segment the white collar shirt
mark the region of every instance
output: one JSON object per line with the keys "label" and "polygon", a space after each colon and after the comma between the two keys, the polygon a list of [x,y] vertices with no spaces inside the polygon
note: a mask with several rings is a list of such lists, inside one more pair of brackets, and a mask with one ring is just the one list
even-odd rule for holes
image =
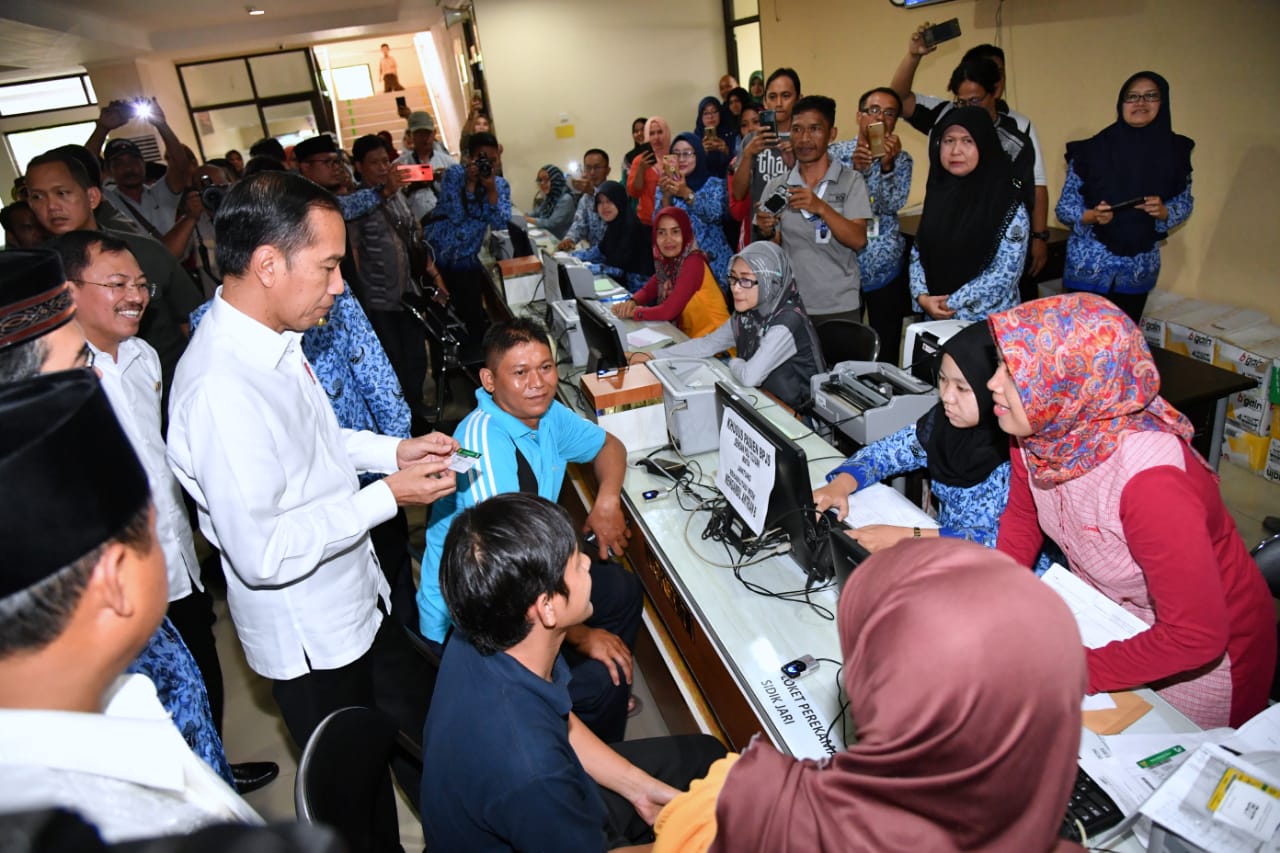
{"label": "white collar shirt", "polygon": [[202,589],[192,533],[179,485],[167,463],[165,445],[161,430],[161,365],[156,351],[141,338],[131,337],[119,343],[116,359],[89,343],[95,354],[95,366],[101,373],[101,382],[116,415],[146,471],[156,511],[158,537],[164,552],[169,585],[169,601],[176,601],[191,594],[193,587]]}
{"label": "white collar shirt", "polygon": [[201,532],[219,549],[228,584],[228,605],[250,667],[264,677],[283,680],[352,663],[369,649],[381,620],[378,603],[389,613],[389,588],[377,562],[367,531],[396,514],[395,498],[382,480],[360,489],[356,471],[395,472],[398,438],[340,429],[328,398],[302,353],[300,332],[276,332],[227,304],[220,288],[177,368],[171,394],[168,459],[179,481],[197,502]]}
{"label": "white collar shirt", "polygon": [[109,843],[165,834],[184,834],[215,822],[262,824],[262,818],[190,749],[157,698],[154,685],[144,676],[136,674],[117,678],[103,713],[16,709],[0,709],[0,809],[5,812],[60,806],[82,813]]}

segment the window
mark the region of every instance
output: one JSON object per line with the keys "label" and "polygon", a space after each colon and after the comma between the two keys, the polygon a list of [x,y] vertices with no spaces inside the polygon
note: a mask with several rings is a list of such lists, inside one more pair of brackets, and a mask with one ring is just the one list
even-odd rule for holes
{"label": "window", "polygon": [[726,38],[726,51],[729,73],[735,77],[743,88],[747,88],[748,77],[753,72],[762,70],[762,52],[761,47],[758,0],[723,0]]}
{"label": "window", "polygon": [[373,96],[374,92],[369,64],[362,64],[335,68],[321,71],[327,91],[333,92],[337,100],[351,100]]}
{"label": "window", "polygon": [[0,116],[7,117],[32,113],[94,105],[98,101],[87,74],[9,84],[0,86]]}
{"label": "window", "polygon": [[19,172],[25,175],[29,161],[38,155],[57,147],[69,144],[83,145],[92,133],[96,124],[95,120],[28,130],[9,132],[5,135]]}

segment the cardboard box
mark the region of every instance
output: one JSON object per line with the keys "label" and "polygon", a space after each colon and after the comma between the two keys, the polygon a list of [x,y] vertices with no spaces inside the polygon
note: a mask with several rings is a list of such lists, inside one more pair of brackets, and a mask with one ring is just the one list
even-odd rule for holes
{"label": "cardboard box", "polygon": [[[1274,372],[1280,355],[1280,328],[1265,324],[1246,331],[1233,333],[1230,341],[1221,338],[1216,345],[1214,361],[1215,365],[1254,379],[1258,384],[1251,390],[1234,394],[1228,398],[1228,415],[1240,425],[1259,435],[1277,434],[1272,431],[1273,409],[1269,394]],[[1258,337],[1273,331],[1279,336],[1274,339],[1257,341]]]}
{"label": "cardboard box", "polygon": [[1149,294],[1139,326],[1150,346],[1165,347],[1167,342],[1167,323],[1170,316],[1176,316],[1179,311],[1184,309],[1187,300],[1183,297],[1157,290]]}
{"label": "cardboard box", "polygon": [[668,443],[662,385],[645,364],[638,364],[616,371],[607,371],[603,375],[585,374],[580,378],[580,387],[596,423],[617,437],[629,453],[658,447]]}
{"label": "cardboard box", "polygon": [[1268,456],[1275,442],[1266,437],[1257,435],[1229,419],[1224,426],[1222,453],[1224,458],[1254,473],[1262,474],[1268,463]]}
{"label": "cardboard box", "polygon": [[1167,323],[1166,336],[1168,348],[1208,363],[1213,363],[1217,341],[1223,338],[1228,339],[1241,332],[1255,326],[1268,324],[1268,317],[1260,311],[1202,302],[1199,306],[1182,309]]}
{"label": "cardboard box", "polygon": [[1212,363],[1216,341],[1215,337],[1196,328],[1176,321],[1169,321],[1166,325],[1166,348],[1206,363]]}
{"label": "cardboard box", "polygon": [[1261,473],[1265,478],[1274,482],[1280,483],[1280,439],[1274,437],[1270,442],[1268,455],[1266,465]]}

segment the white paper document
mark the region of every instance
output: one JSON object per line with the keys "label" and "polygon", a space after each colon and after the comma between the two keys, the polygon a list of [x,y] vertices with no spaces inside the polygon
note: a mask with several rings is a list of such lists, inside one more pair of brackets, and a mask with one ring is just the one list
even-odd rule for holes
{"label": "white paper document", "polygon": [[665,341],[671,340],[670,336],[652,328],[646,327],[641,327],[628,332],[626,336],[628,345],[635,348],[642,348],[656,345]]}
{"label": "white paper document", "polygon": [[1068,605],[1077,622],[1085,647],[1092,649],[1099,648],[1112,641],[1127,639],[1148,629],[1146,624],[1060,565],[1055,563],[1042,577],[1043,581],[1058,593]]}
{"label": "white paper document", "polygon": [[858,490],[849,496],[849,512],[844,521],[853,528],[877,524],[903,527],[937,528],[937,522],[928,517],[916,506],[900,493],[885,484],[878,483]]}
{"label": "white paper document", "polygon": [[767,440],[750,424],[730,408],[726,407],[721,427],[719,444],[720,458],[716,476],[716,484],[724,496],[752,531],[759,535],[763,533],[768,506],[775,479],[775,451],[772,443]]}

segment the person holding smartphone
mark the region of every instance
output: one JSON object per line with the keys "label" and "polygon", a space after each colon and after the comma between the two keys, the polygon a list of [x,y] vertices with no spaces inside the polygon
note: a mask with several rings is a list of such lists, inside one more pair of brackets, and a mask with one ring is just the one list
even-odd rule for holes
{"label": "person holding smartphone", "polygon": [[723,179],[730,159],[737,143],[737,134],[724,116],[725,110],[718,99],[709,96],[700,101],[694,133],[700,141],[706,155],[705,164],[707,171],[711,176]]}
{"label": "person holding smartphone", "polygon": [[671,135],[670,124],[659,115],[647,119],[645,130],[646,142],[639,147],[639,152],[631,162],[626,188],[629,196],[637,200],[637,214],[642,224],[649,227],[653,225],[655,191],[659,181],[662,158],[670,153]]}
{"label": "person holding smartphone", "polygon": [[1193,212],[1190,157],[1195,141],[1172,131],[1167,80],[1155,72],[1145,71],[1132,75],[1120,88],[1116,108],[1118,120],[1090,139],[1067,143],[1067,178],[1055,213],[1061,222],[1071,228],[1063,282],[1065,290],[1094,292],[1104,295],[1138,323],[1148,295],[1155,285],[1160,271],[1160,242]]}
{"label": "person holding smartphone", "polygon": [[[761,130],[752,135],[744,138],[739,157],[740,163],[734,174],[731,196],[735,201],[750,198],[752,212],[756,211],[763,200],[765,187],[770,181],[786,173],[795,163],[790,136],[792,109],[801,96],[801,84],[797,72],[790,68],[779,68],[770,75],[765,86],[764,113],[760,115]],[[764,239],[759,224],[752,234],[754,239]]]}

